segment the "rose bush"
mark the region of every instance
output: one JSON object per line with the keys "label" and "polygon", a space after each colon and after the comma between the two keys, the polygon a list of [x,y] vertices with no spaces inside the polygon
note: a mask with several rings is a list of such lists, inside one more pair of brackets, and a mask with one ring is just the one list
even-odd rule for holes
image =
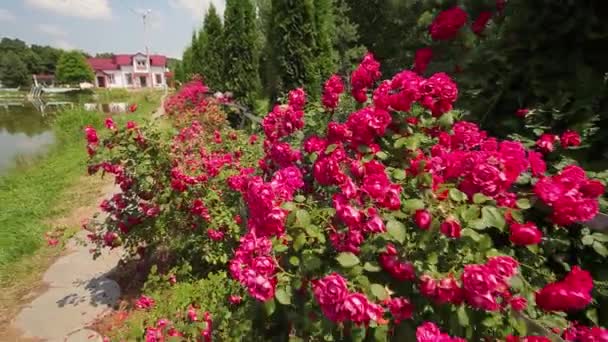
{"label": "rose bush", "polygon": [[[591,219],[599,212],[598,198],[605,191],[602,183],[588,178],[580,167],[571,164],[551,176],[546,169],[559,170],[542,158],[547,146],[493,138],[473,123],[459,120],[461,113],[452,109],[459,92],[449,75],[439,73],[426,78],[406,70],[372,88],[379,79],[379,64],[369,54],[351,76],[351,94],[361,105],[353,112],[340,114],[339,100],[342,89],[335,75],[327,82],[323,94],[325,109],[306,114],[305,95],[301,89],[291,92],[286,105],[278,105],[264,120],[264,153],[258,172],[233,176],[229,181],[233,189],[241,193],[248,212],[247,228],[229,266],[233,278],[266,307],[271,318],[282,325],[272,333],[311,339],[321,338],[339,340],[347,336],[359,341],[366,338],[408,340],[417,336],[419,341],[447,339],[441,331],[475,341],[486,337],[534,340],[527,332],[542,326],[541,334],[561,333],[581,320],[593,325],[597,312],[592,303],[592,292],[601,297],[606,285],[578,265],[589,266],[588,259],[566,255],[591,245],[597,252],[592,259],[605,260],[604,235],[583,229],[577,223]],[[309,137],[302,136],[309,117],[326,123],[325,127]],[[541,203],[550,211],[548,215],[538,208]],[[346,116],[344,123],[333,119]],[[579,314],[587,308],[587,316]]]}
{"label": "rose bush", "polygon": [[84,227],[90,231],[89,238],[98,248],[123,246],[128,255],[158,254],[162,250],[170,251],[170,257],[203,269],[215,265],[223,265],[228,261],[232,248],[240,236],[239,197],[227,190],[226,178],[246,170],[257,162],[259,146],[248,135],[226,128],[213,132],[196,120],[175,133],[160,130],[155,123],[148,123],[140,127],[131,121],[124,127],[117,127],[109,118],[106,123],[109,133],[101,139],[92,127],[86,128],[90,156],[89,174],[100,172],[113,175],[120,191],[99,206],[106,216],[103,220],[92,220]]}
{"label": "rose bush", "polygon": [[[590,178],[581,167],[557,163],[543,154],[558,148],[556,137],[538,143],[496,139],[453,109],[459,90],[450,76],[441,72],[427,78],[407,69],[381,82],[380,65],[369,53],[350,77],[350,100],[341,77],[333,75],[325,84],[321,107],[307,102],[307,94],[300,88],[287,95],[287,103],[275,106],[263,120],[264,142],[224,128],[212,133],[195,120],[172,138],[172,144],[160,144],[160,133],[150,128],[119,129],[108,123],[110,135],[105,139],[90,129],[86,132],[92,157],[90,169],[113,173],[123,192],[102,206],[110,215],[90,236],[100,246],[126,245],[132,252],[167,246],[189,263],[200,259],[207,266],[226,268],[256,309],[235,323],[250,326],[252,339],[443,341],[498,339],[512,341],[543,341],[542,335],[574,341],[599,341],[607,332],[597,325],[605,320],[601,306],[606,300],[607,275],[601,266],[608,255],[606,234],[591,231],[582,224],[599,213],[598,199],[605,191],[603,183]],[[436,28],[444,35],[460,28],[460,13]],[[169,326],[151,326],[149,341],[161,341]],[[199,328],[203,340],[215,335],[207,318]],[[559,138],[565,148],[579,143],[572,133]],[[192,305],[178,308],[192,321]],[[237,291],[224,300],[234,304],[242,292]],[[194,271],[202,278],[209,267]]]}

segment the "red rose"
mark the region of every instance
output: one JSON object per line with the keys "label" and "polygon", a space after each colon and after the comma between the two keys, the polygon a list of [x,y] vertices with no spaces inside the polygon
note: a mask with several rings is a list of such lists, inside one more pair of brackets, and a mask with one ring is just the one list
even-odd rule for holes
{"label": "red rose", "polygon": [[417,226],[421,229],[426,230],[428,230],[432,221],[432,218],[430,213],[426,210],[424,210],[420,209],[415,212],[414,217],[414,221]]}
{"label": "red rose", "polygon": [[563,148],[574,147],[579,146],[581,143],[581,139],[580,135],[576,132],[571,130],[567,130],[569,131],[564,132],[560,138],[561,144]]}
{"label": "red rose", "polygon": [[512,277],[517,274],[519,264],[516,260],[509,256],[496,256],[488,259],[486,264],[489,270],[501,281],[506,283]]}
{"label": "red rose", "polygon": [[450,303],[455,305],[459,305],[462,301],[462,290],[451,274],[449,277],[444,278],[440,280],[437,286],[437,292],[436,299],[438,303]]}
{"label": "red rose", "polygon": [[528,151],[528,159],[532,173],[534,176],[538,177],[543,175],[546,171],[546,163],[544,162],[542,154],[538,152],[534,151]]}
{"label": "red rose", "polygon": [[441,224],[440,229],[441,233],[445,235],[450,238],[460,238],[461,234],[461,227],[458,221],[452,219],[448,219]]}
{"label": "red rose", "polygon": [[366,296],[360,293],[350,293],[338,306],[338,311],[340,318],[349,320],[358,325],[367,324],[372,320],[376,321],[382,317],[384,311],[382,307],[376,304],[370,302]]}
{"label": "red rose", "polygon": [[449,40],[455,38],[461,28],[466,24],[468,17],[466,13],[462,8],[455,6],[453,8],[440,12],[429,27],[429,32],[433,40]]}
{"label": "red rose", "polygon": [[345,279],[340,275],[336,273],[331,274],[314,282],[313,283],[313,292],[320,305],[332,305],[342,302],[348,293],[347,285]]}
{"label": "red rose", "polygon": [[515,114],[517,115],[515,116],[522,117],[520,118],[526,117],[530,110],[526,108],[520,108],[522,109],[518,109]]}
{"label": "red rose", "polygon": [[415,54],[414,61],[414,69],[418,74],[422,74],[426,71],[427,67],[431,60],[433,56],[433,52],[431,48],[430,47],[426,47],[424,48],[418,49]]}
{"label": "red rose", "polygon": [[529,222],[522,224],[516,223],[512,223],[510,227],[510,240],[513,244],[518,245],[532,245],[540,243],[542,239],[542,232],[537,228],[535,224],[531,222]]}
{"label": "red rose", "polygon": [[541,152],[546,153],[552,152],[554,149],[554,144],[557,139],[558,141],[558,136],[551,134],[544,134],[537,140],[536,145],[541,151]]}
{"label": "red rose", "polygon": [[482,309],[488,311],[496,311],[501,308],[493,294],[497,289],[500,283],[499,280],[491,269],[484,265],[465,265],[463,273],[461,277],[465,298],[468,304],[475,308]]}
{"label": "red rose", "polygon": [[518,296],[517,296],[510,299],[509,304],[514,311],[521,311],[525,309],[527,305],[527,301],[524,297]]}
{"label": "red rose", "polygon": [[542,309],[546,311],[565,311],[582,310],[592,301],[591,293],[593,286],[593,281],[590,274],[586,271],[575,265],[569,274],[563,280],[549,284],[536,293],[536,304]]}
{"label": "red rose", "polygon": [[399,324],[402,320],[411,319],[413,315],[414,306],[408,299],[400,297],[396,297],[398,298],[393,298],[388,301],[387,305],[396,323]]}
{"label": "red rose", "polygon": [[138,107],[138,105],[136,104],[132,104],[131,106],[130,104],[129,111],[132,113],[136,111]]}
{"label": "red rose", "polygon": [[587,197],[594,198],[602,196],[604,194],[605,190],[604,184],[597,180],[589,180],[581,186],[580,191]]}
{"label": "red rose", "polygon": [[429,298],[435,298],[437,293],[437,285],[436,281],[429,275],[425,274],[420,277],[419,291],[425,296]]}
{"label": "red rose", "polygon": [[492,12],[486,11],[482,11],[472,25],[472,30],[476,35],[480,35],[485,29],[487,25],[493,14]]}

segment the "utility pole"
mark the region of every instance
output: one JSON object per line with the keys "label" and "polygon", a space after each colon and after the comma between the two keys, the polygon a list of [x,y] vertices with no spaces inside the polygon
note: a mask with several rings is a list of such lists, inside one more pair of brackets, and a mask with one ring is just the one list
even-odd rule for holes
{"label": "utility pole", "polygon": [[147,28],[147,20],[152,11],[151,9],[143,10],[138,10],[132,9],[130,10],[142,17],[143,25],[144,42],[145,46],[145,52],[147,57],[148,65],[148,73],[150,85],[151,87],[153,83],[154,82],[151,70],[151,61],[149,47]]}

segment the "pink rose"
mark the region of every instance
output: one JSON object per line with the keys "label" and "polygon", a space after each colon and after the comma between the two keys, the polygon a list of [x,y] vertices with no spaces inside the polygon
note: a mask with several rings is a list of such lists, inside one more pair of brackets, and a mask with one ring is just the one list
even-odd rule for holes
{"label": "pink rose", "polygon": [[336,273],[333,273],[313,282],[313,292],[318,303],[322,305],[334,305],[343,301],[348,293],[346,281],[342,276]]}
{"label": "pink rose", "polygon": [[455,220],[451,219],[448,219],[442,223],[440,227],[440,232],[450,238],[460,238],[461,234],[461,227],[459,222]]}

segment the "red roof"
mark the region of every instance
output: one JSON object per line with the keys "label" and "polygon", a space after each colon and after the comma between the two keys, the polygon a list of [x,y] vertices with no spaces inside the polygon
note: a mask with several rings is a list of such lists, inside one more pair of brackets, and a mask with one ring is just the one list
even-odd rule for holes
{"label": "red roof", "polygon": [[[138,55],[146,56],[138,52],[138,54],[128,55],[130,54],[120,54],[114,55],[110,58],[89,58],[88,61],[91,66],[95,71],[106,70],[116,70],[120,69],[120,66],[127,66],[132,65],[134,56],[140,54]],[[166,66],[167,58],[162,55],[150,55],[151,65],[164,67]]]}

